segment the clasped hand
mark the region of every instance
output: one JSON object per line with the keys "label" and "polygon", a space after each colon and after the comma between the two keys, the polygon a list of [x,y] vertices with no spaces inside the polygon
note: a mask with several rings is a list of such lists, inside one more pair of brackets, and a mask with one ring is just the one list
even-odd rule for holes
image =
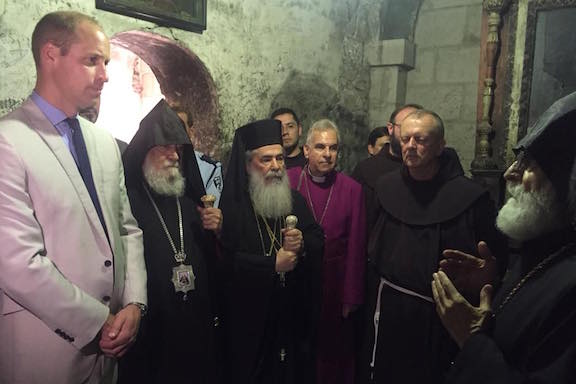
{"label": "clasped hand", "polygon": [[132,343],[136,340],[141,318],[141,312],[140,308],[133,304],[129,304],[115,315],[109,314],[107,319],[101,330],[101,337],[99,342],[99,346],[106,356],[118,358],[124,355]]}

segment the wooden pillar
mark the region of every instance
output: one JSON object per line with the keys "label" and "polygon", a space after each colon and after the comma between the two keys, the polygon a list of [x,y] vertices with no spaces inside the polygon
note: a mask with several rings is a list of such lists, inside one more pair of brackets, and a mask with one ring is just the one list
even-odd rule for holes
{"label": "wooden pillar", "polygon": [[481,80],[480,81],[481,93],[479,97],[478,115],[476,131],[476,140],[475,157],[471,165],[471,172],[474,177],[488,187],[495,201],[500,203],[502,196],[501,175],[503,170],[499,169],[499,165],[494,153],[491,143],[495,133],[493,126],[494,94],[497,64],[501,47],[501,42],[499,34],[503,15],[507,10],[510,0],[483,0],[484,17],[482,57],[484,58],[480,67]]}

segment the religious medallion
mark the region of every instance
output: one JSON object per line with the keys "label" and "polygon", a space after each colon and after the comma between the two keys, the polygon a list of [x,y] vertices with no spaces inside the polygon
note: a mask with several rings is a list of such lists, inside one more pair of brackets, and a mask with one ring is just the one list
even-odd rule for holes
{"label": "religious medallion", "polygon": [[195,289],[195,276],[192,267],[189,265],[181,264],[178,266],[173,268],[172,282],[174,286],[176,292],[184,292],[184,298],[186,300],[187,292]]}

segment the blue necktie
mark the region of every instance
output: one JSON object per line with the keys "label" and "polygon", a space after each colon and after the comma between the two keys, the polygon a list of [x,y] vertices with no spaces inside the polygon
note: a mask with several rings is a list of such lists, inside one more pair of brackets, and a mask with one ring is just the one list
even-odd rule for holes
{"label": "blue necktie", "polygon": [[79,123],[78,118],[66,118],[67,122],[72,132],[72,140],[75,148],[77,165],[81,175],[89,193],[99,218],[104,230],[107,235],[107,230],[93,179],[88,155],[85,143]]}

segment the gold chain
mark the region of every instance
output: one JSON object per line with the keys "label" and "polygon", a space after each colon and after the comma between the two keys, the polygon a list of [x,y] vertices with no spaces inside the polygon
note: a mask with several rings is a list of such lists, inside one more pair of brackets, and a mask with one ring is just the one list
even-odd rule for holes
{"label": "gold chain", "polygon": [[[320,221],[319,222],[316,216],[313,202],[311,197],[310,190],[308,182],[308,179],[306,175],[304,175],[304,182],[305,182],[308,201],[314,218],[319,225],[322,225],[324,219],[327,212],[328,207],[331,200],[332,195],[335,183],[335,180],[331,187],[329,193],[328,197],[321,216]],[[304,172],[304,169],[301,171]]]}
{"label": "gold chain", "polygon": [[[268,253],[266,253],[264,239],[263,241],[263,236],[259,220],[258,219],[259,215],[256,214],[255,209],[254,213],[258,231],[261,244],[262,252],[267,256],[271,256],[273,249],[277,253],[282,246],[281,241],[278,240],[275,234],[278,222],[278,218],[275,219],[274,226],[274,231],[270,227],[266,219],[262,216],[260,216],[265,224],[268,236],[271,242],[271,244]],[[275,245],[278,244],[278,247]]]}

